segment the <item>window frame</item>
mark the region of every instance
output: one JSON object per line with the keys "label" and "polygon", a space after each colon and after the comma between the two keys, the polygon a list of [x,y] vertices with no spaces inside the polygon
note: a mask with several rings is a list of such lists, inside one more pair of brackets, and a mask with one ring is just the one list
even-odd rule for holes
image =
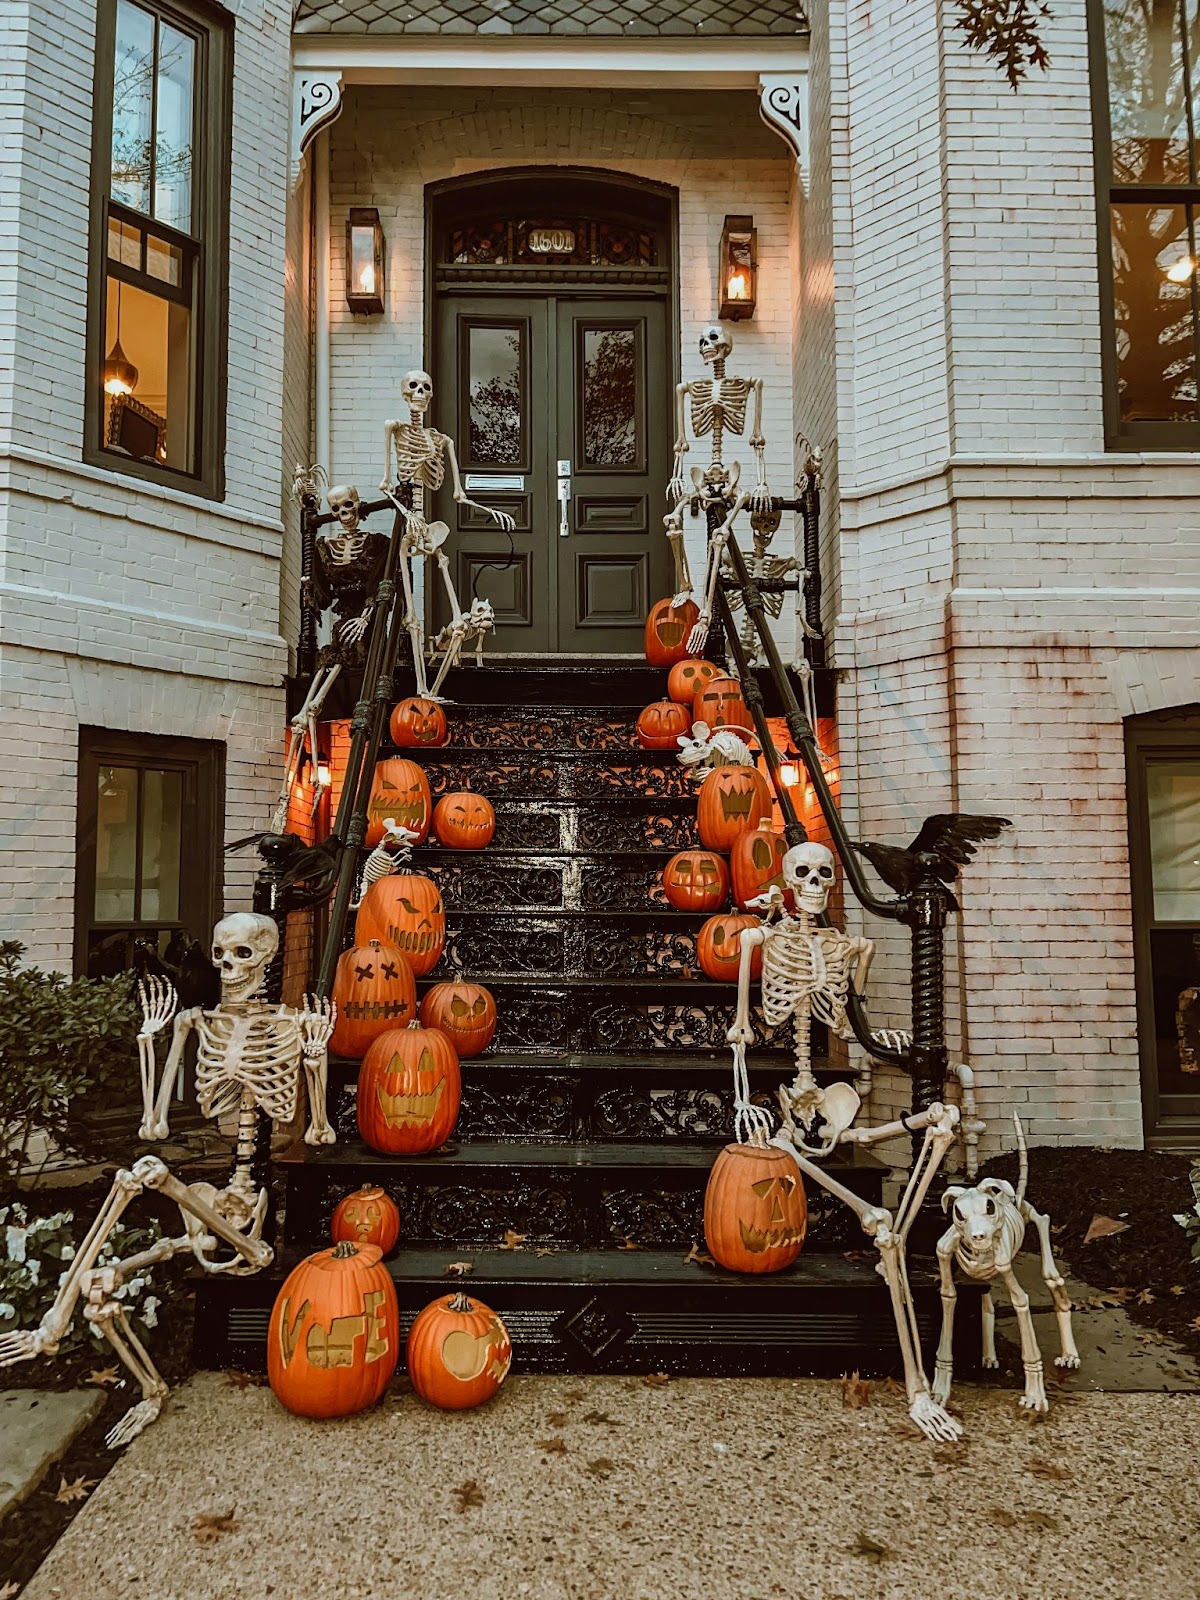
{"label": "window frame", "polygon": [[[226,749],[221,742],[80,726],[79,735],[73,938],[74,970],[79,976],[87,974],[90,936],[97,929],[128,929],[135,938],[140,929],[178,927],[207,944],[223,904],[223,846]],[[140,923],[128,918],[107,924],[94,917],[98,813],[98,769],[104,765],[178,771],[183,775],[182,791],[179,917]]]}
{"label": "window frame", "polygon": [[[98,0],[94,85],[83,459],[91,465],[218,502],[225,499],[225,447],[228,359],[229,228],[234,21],[222,7],[200,0],[134,0],[139,6],[191,35],[196,40],[196,73],[193,97],[193,211],[195,234],[186,235],[111,198],[111,145],[118,0]],[[134,217],[149,231],[171,241],[186,239],[195,283],[192,297],[194,472],[132,457],[105,446],[101,370],[105,356],[109,211]],[[155,293],[171,300],[170,285],[151,279]],[[127,282],[131,269],[112,262],[113,273]]]}

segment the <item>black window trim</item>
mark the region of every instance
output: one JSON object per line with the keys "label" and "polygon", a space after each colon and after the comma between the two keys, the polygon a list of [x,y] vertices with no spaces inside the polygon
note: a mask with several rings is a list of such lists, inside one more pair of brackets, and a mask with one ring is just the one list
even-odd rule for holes
{"label": "black window trim", "polygon": [[[224,8],[207,0],[135,0],[193,37],[197,44],[197,70],[193,109],[197,176],[193,204],[199,242],[110,199],[112,116],[117,0],[98,0],[91,177],[91,211],[83,454],[87,464],[217,502],[225,499],[225,446],[228,364],[229,233],[234,19]],[[167,240],[185,240],[197,280],[194,297],[194,372],[196,471],[190,474],[160,463],[138,460],[104,447],[100,371],[104,358],[106,282],[110,264],[115,276],[140,284],[144,281],[108,258],[109,211],[118,218],[125,214]],[[171,286],[151,278],[155,292],[172,299]]]}

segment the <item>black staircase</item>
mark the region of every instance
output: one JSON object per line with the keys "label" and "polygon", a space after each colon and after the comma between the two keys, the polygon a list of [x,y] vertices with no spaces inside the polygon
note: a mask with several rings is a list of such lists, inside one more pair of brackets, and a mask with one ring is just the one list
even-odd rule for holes
{"label": "black staircase", "polygon": [[[537,671],[490,664],[451,675],[450,745],[419,754],[435,795],[466,786],[489,796],[499,817],[494,843],[482,853],[421,847],[413,864],[439,881],[447,905],[448,945],[433,980],[461,973],[487,984],[497,999],[500,1029],[487,1054],[463,1063],[464,1101],[453,1141],[429,1157],[386,1157],[362,1145],[354,1121],[355,1063],[333,1063],[329,1097],[338,1145],[278,1163],[286,1212],[277,1270],[253,1278],[205,1280],[199,1286],[195,1355],[202,1366],[263,1367],[268,1314],[284,1272],[298,1257],[328,1243],[331,1211],[342,1196],[366,1182],[381,1184],[399,1204],[403,1231],[390,1263],[406,1321],[446,1286],[449,1263],[472,1261],[470,1286],[504,1316],[513,1336],[516,1370],[793,1374],[892,1369],[896,1346],[891,1312],[872,1249],[848,1209],[819,1192],[809,1194],[810,1238],[796,1266],[779,1274],[744,1278],[703,1261],[703,1190],[716,1150],[731,1137],[732,1096],[727,1029],[735,991],[698,974],[694,938],[703,918],[676,912],[663,901],[659,875],[668,855],[695,842],[695,782],[672,757],[638,750],[632,724],[643,704],[664,694],[663,673],[642,667],[556,666]],[[788,1055],[762,1034],[750,1058],[752,1087],[766,1104],[791,1069]],[[881,1200],[886,1168],[872,1156],[850,1152],[829,1167],[859,1194]],[[964,1366],[974,1364],[976,1305],[963,1297],[959,1329]],[[937,1311],[936,1287],[917,1275],[918,1314],[927,1331]]]}

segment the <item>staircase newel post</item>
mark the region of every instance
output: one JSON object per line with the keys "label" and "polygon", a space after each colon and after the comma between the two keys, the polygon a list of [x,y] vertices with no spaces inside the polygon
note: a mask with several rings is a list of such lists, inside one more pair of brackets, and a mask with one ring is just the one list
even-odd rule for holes
{"label": "staircase newel post", "polygon": [[[704,654],[715,662],[723,663],[727,660],[725,630],[722,608],[719,603],[714,608]],[[708,547],[711,548],[714,533],[725,521],[728,511],[728,506],[724,499],[707,499],[704,503],[707,531]],[[734,630],[730,628],[731,635]]]}
{"label": "staircase newel post", "polygon": [[[910,1055],[912,1078],[912,1110],[921,1111],[944,1098],[948,1064],[945,1022],[945,932],[950,906],[949,892],[933,872],[931,862],[907,896],[904,917],[911,934],[912,1043]],[[914,1137],[914,1152],[920,1141]]]}
{"label": "staircase newel post", "polygon": [[297,656],[297,676],[302,679],[311,679],[316,667],[319,611],[307,600],[315,556],[316,536],[320,512],[319,497],[309,489],[305,489],[300,498],[301,606]]}

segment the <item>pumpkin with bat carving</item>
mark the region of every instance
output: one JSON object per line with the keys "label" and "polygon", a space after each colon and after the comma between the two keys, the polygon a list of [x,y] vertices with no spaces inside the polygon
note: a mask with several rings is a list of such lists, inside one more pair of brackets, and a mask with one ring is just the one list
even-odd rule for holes
{"label": "pumpkin with bat carving", "polygon": [[398,757],[378,761],[375,768],[367,808],[367,828],[364,842],[369,848],[378,845],[385,837],[384,823],[387,819],[417,835],[416,843],[423,843],[429,835],[432,812],[432,800],[429,784],[423,769],[414,761]]}
{"label": "pumpkin with bat carving", "polygon": [[747,909],[749,901],[777,886],[783,894],[785,907],[790,910],[795,902],[793,892],[783,883],[782,860],[789,846],[783,834],[771,828],[760,828],[740,835],[735,841],[729,858],[734,898],[739,908]]}
{"label": "pumpkin with bat carving", "polygon": [[344,1416],[366,1409],[381,1397],[394,1372],[399,1354],[400,1330],[396,1291],[378,1245],[344,1241],[307,1257],[287,1277],[276,1299],[269,1323],[267,1342],[268,1377],[273,1392],[286,1408],[302,1417],[321,1418]]}
{"label": "pumpkin with bat carving", "polygon": [[331,1236],[335,1243],[346,1242],[377,1245],[385,1256],[394,1246],[399,1238],[401,1218],[396,1202],[379,1186],[365,1185],[343,1198],[335,1208],[331,1221]]}
{"label": "pumpkin with bat carving", "polygon": [[424,874],[396,873],[378,879],[368,889],[357,912],[354,932],[355,944],[361,946],[374,939],[397,948],[407,961],[415,977],[424,977],[436,966],[445,945],[446,929],[444,905],[437,884]]}
{"label": "pumpkin with bat carving", "polygon": [[473,982],[458,980],[435,984],[423,997],[420,1007],[420,1020],[425,1027],[441,1029],[450,1039],[460,1059],[475,1058],[491,1045],[497,1026],[497,1012],[494,998],[488,989]]}
{"label": "pumpkin with bat carving", "polygon": [[412,970],[399,948],[371,939],[365,945],[356,945],[342,954],[338,962],[331,996],[337,1008],[336,1024],[328,1046],[332,1054],[361,1059],[372,1041],[385,1031],[403,1026],[416,1015],[416,992]]}
{"label": "pumpkin with bat carving", "polygon": [[400,701],[392,711],[389,723],[391,738],[398,747],[405,748],[434,747],[444,745],[448,739],[448,726],[445,712],[439,702],[419,696],[413,696]]}
{"label": "pumpkin with bat carving", "polygon": [[704,1231],[709,1252],[717,1263],[731,1271],[759,1274],[779,1271],[793,1264],[803,1248],[807,1222],[806,1199],[801,1174],[787,1153],[771,1145],[729,1144],[720,1152],[710,1174],[705,1192]]}
{"label": "pumpkin with bat carving", "polygon": [[[697,959],[702,971],[713,981],[738,982],[740,963],[740,937],[743,929],[759,926],[759,918],[751,914],[741,913],[723,913],[710,917],[702,926],[697,937]],[[751,977],[757,979],[762,975],[762,946],[754,947],[751,963]]]}
{"label": "pumpkin with bat carving", "polygon": [[712,680],[723,675],[723,669],[704,659],[689,658],[678,662],[670,669],[667,686],[669,698],[691,710],[697,694]]}
{"label": "pumpkin with bat carving", "polygon": [[433,828],[439,843],[449,849],[470,850],[485,848],[492,841],[496,826],[496,813],[491,803],[485,796],[469,791],[454,791],[443,796],[436,804],[433,815]]}
{"label": "pumpkin with bat carving", "polygon": [[361,1136],[370,1147],[384,1154],[423,1154],[439,1148],[453,1133],[461,1101],[461,1076],[457,1054],[449,1038],[438,1029],[428,1029],[415,1022],[404,1029],[394,1030],[377,1038],[367,1052],[359,1072],[356,1096],[357,1123]]}
{"label": "pumpkin with bat carving", "polygon": [[442,1409],[458,1410],[476,1407],[493,1397],[507,1377],[512,1359],[512,1343],[503,1321],[490,1307],[460,1291],[448,1297],[441,1297],[424,1308],[415,1319],[408,1337],[406,1353],[408,1374],[419,1397]]}
{"label": "pumpkin with bat carving", "polygon": [[668,667],[688,657],[687,638],[699,617],[699,606],[690,598],[677,607],[670,596],[656,603],[651,609],[645,626],[645,654],[650,666]]}
{"label": "pumpkin with bat carving", "polygon": [[694,849],[680,852],[670,858],[663,870],[662,880],[665,897],[671,906],[682,911],[709,912],[719,909],[727,898],[730,884],[729,871],[723,858],[709,850]]}
{"label": "pumpkin with bat carving", "polygon": [[728,764],[715,767],[704,780],[699,791],[697,810],[698,827],[702,843],[710,850],[729,852],[741,834],[755,830],[772,815],[772,796],[766,780],[756,767],[744,765]]}
{"label": "pumpkin with bat carving", "polygon": [[635,730],[638,743],[644,750],[670,750],[677,753],[679,737],[690,734],[691,719],[686,708],[668,699],[652,703],[643,709],[637,718]]}

